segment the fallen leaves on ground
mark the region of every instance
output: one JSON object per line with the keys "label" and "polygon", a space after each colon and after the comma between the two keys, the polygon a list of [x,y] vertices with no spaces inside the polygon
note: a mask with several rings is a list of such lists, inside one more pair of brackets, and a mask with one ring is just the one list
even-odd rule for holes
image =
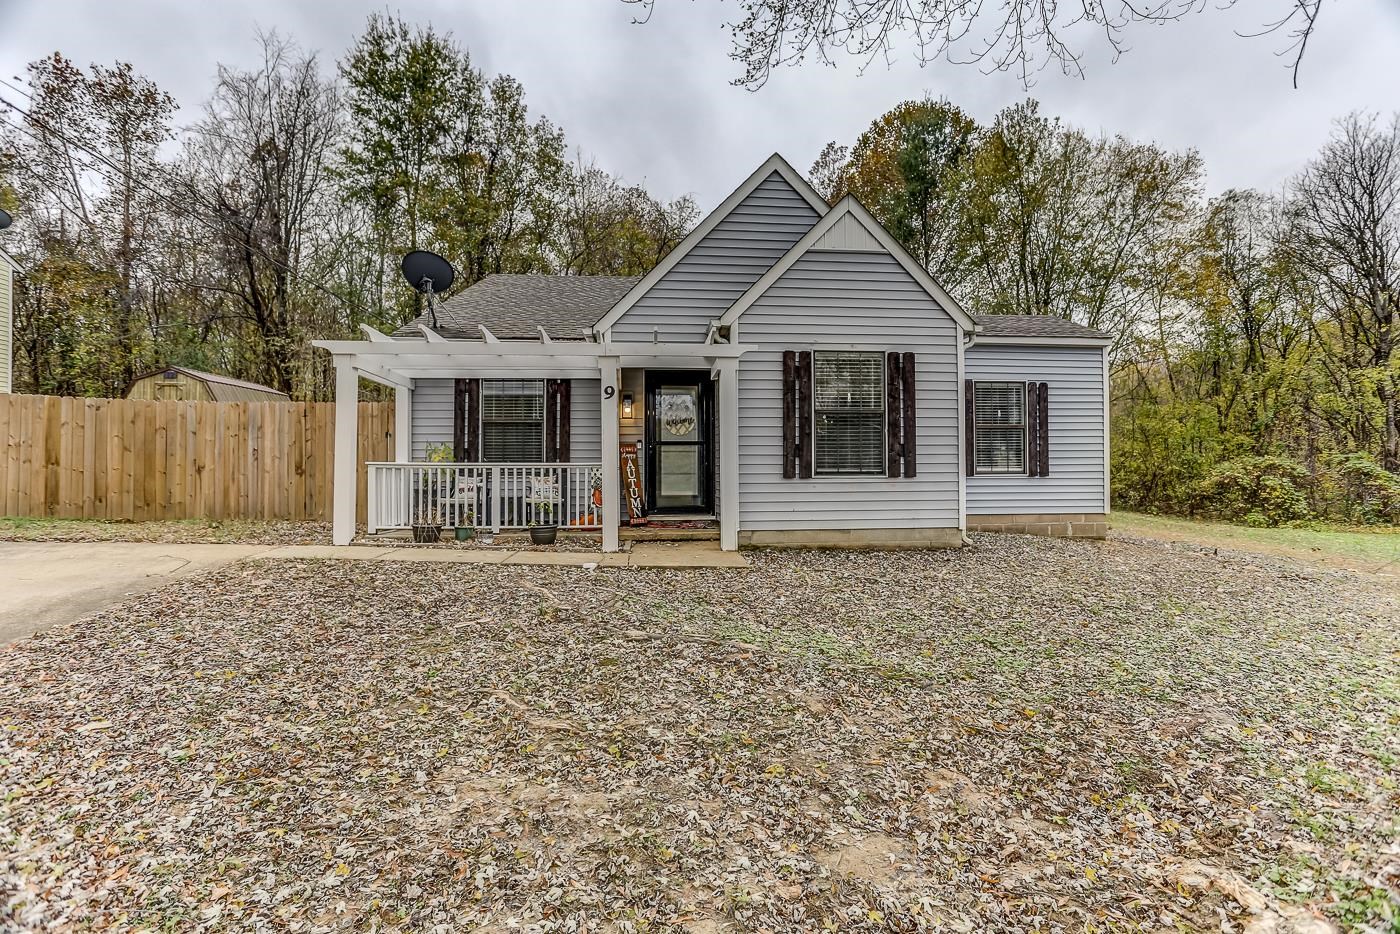
{"label": "fallen leaves on ground", "polygon": [[1067,542],[984,534],[960,552],[754,552],[750,571],[672,571],[324,561],[246,563],[174,582],[119,608],[16,644],[0,658],[0,921],[25,929],[699,931],[996,931],[1223,930],[1243,932],[1393,929],[1397,923],[1400,720],[1400,596],[1363,579],[1266,559],[1207,554],[1138,541]]}

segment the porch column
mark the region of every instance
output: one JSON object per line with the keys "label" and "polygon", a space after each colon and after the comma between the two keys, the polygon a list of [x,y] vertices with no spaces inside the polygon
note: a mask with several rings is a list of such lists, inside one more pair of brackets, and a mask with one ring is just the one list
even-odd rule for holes
{"label": "porch column", "polygon": [[715,367],[718,377],[718,389],[719,468],[720,548],[726,551],[736,551],[738,546],[740,495],[739,489],[738,442],[739,395],[737,383],[737,359],[728,358],[716,361]]}
{"label": "porch column", "polygon": [[401,463],[409,462],[411,458],[411,423],[412,389],[404,386],[395,386],[395,460]]}
{"label": "porch column", "polygon": [[602,520],[603,552],[615,552],[619,550],[619,528],[621,513],[621,501],[619,455],[619,427],[620,369],[618,356],[599,356],[601,387],[599,400],[601,420]]}
{"label": "porch column", "polygon": [[332,512],[334,545],[349,545],[355,533],[356,517],[358,425],[358,375],[348,358],[335,357],[336,380]]}

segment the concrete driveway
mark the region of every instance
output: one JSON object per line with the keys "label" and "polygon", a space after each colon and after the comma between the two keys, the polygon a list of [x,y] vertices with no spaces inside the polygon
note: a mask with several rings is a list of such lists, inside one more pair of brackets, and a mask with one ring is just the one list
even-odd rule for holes
{"label": "concrete driveway", "polygon": [[223,565],[239,559],[272,550],[267,546],[220,544],[173,544],[113,542],[76,543],[44,542],[0,542],[0,646],[57,624],[74,620],[132,595],[155,587],[171,578]]}

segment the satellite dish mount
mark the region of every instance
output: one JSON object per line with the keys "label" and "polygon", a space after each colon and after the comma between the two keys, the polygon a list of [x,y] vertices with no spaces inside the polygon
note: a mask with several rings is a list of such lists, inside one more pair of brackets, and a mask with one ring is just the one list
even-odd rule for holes
{"label": "satellite dish mount", "polygon": [[410,286],[427,297],[430,325],[435,332],[438,327],[436,295],[444,293],[451,287],[455,279],[455,271],[450,263],[442,257],[429,251],[415,250],[404,256],[401,267],[402,273]]}

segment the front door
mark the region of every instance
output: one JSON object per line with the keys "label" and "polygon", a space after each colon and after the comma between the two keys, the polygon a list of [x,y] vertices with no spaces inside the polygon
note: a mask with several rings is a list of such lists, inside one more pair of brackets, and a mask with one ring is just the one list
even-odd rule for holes
{"label": "front door", "polygon": [[652,513],[709,513],[713,512],[712,445],[713,384],[707,371],[646,371],[646,457],[647,503]]}

